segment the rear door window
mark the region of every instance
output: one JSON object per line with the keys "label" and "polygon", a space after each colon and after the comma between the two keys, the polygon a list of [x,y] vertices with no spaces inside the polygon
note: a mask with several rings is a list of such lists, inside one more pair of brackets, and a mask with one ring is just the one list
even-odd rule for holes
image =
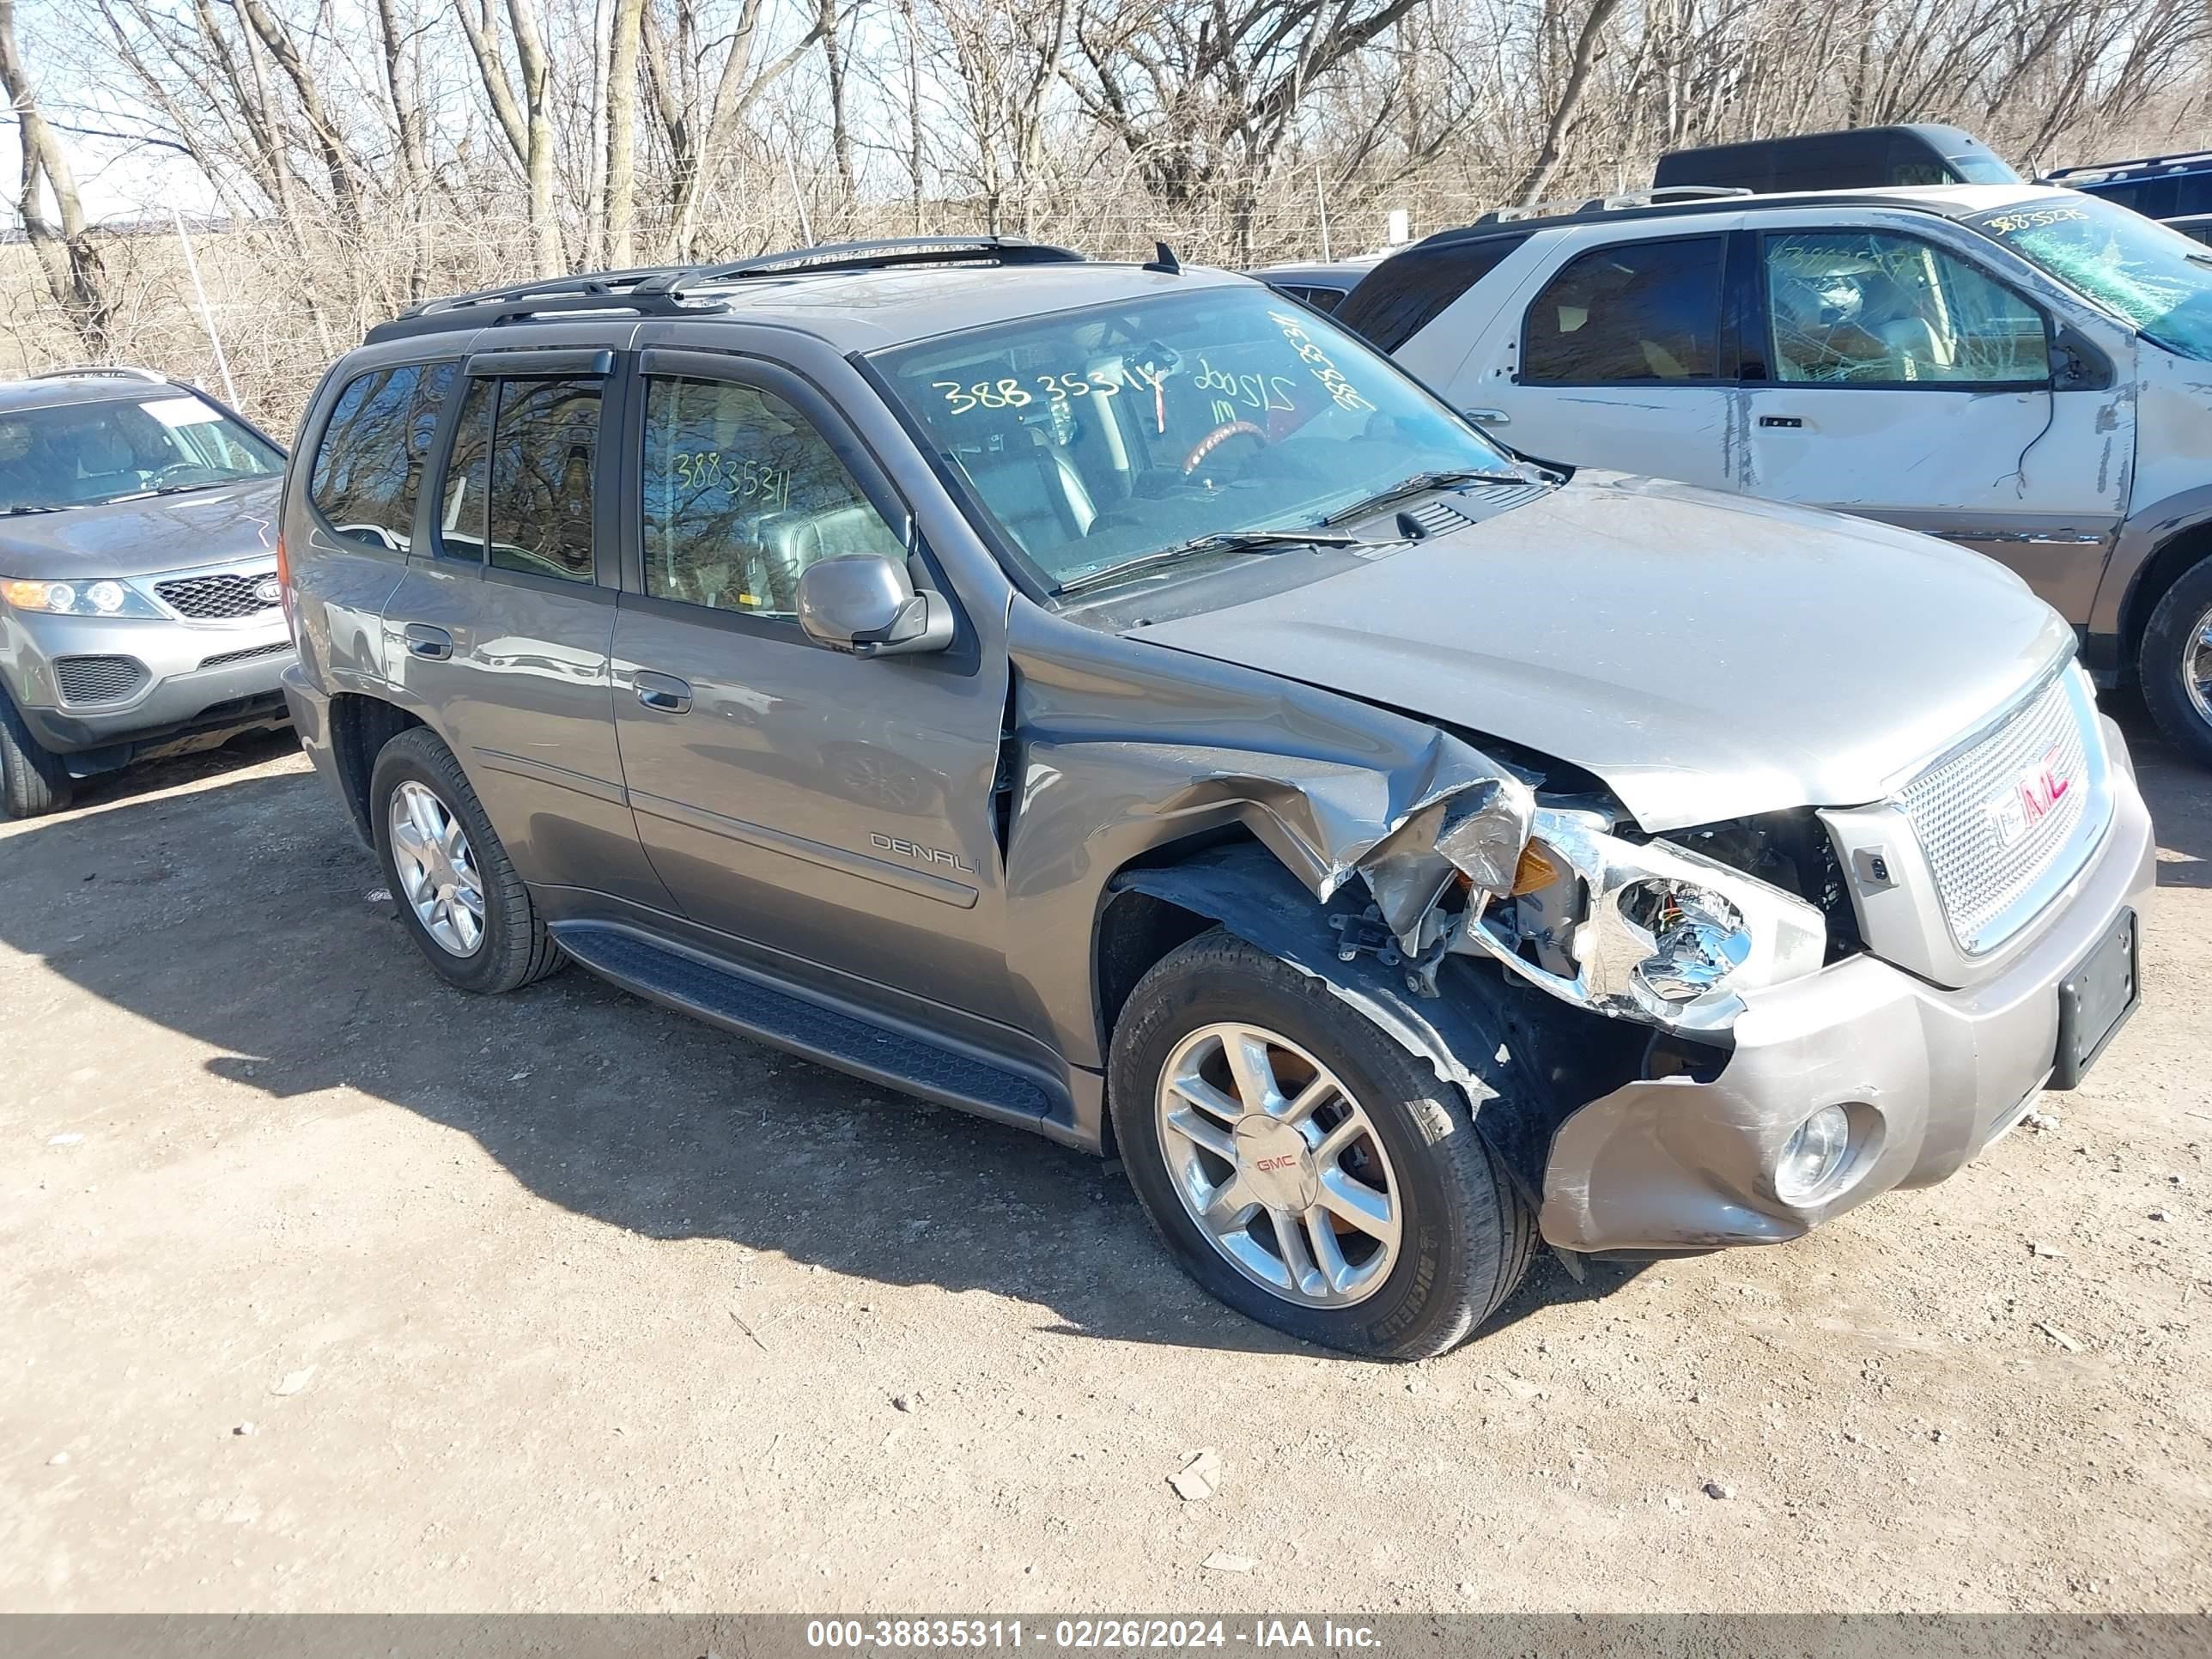
{"label": "rear door window", "polygon": [[318,444],[310,478],[309,498],[334,529],[346,537],[398,551],[407,550],[428,447],[457,366],[445,363],[402,365],[367,372],[349,381],[340,393]]}
{"label": "rear door window", "polygon": [[1710,236],[1661,241],[1615,244],[1589,251],[1570,260],[1544,287],[1525,316],[1521,380],[1537,384],[1604,384],[1712,380],[1718,371],[1723,238]]}
{"label": "rear door window", "polygon": [[1367,275],[1336,309],[1337,319],[1384,350],[1395,352],[1522,246],[1526,237],[1508,235],[1436,246],[1419,246],[1389,258]]}
{"label": "rear door window", "polygon": [[439,536],[441,554],[522,574],[579,582],[595,579],[594,487],[602,386],[598,377],[489,379],[472,376],[459,421],[445,477]]}

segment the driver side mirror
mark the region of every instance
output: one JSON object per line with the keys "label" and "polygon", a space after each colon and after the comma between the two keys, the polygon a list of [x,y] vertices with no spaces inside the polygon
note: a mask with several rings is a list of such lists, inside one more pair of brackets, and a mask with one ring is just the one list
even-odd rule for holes
{"label": "driver side mirror", "polygon": [[2100,351],[2068,326],[2055,327],[2049,337],[2048,351],[2051,388],[2059,391],[2108,389],[2112,383],[2112,371]]}
{"label": "driver side mirror", "polygon": [[950,603],[940,594],[916,590],[904,566],[880,555],[854,554],[820,560],[806,567],[800,576],[797,598],[798,622],[809,641],[826,648],[865,657],[944,651],[952,643],[956,629]]}

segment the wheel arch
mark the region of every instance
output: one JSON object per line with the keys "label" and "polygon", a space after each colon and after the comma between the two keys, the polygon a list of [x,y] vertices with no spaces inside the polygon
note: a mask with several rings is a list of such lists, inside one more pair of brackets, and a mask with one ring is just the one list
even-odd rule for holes
{"label": "wheel arch", "polygon": [[2088,620],[2087,658],[2093,668],[2116,670],[2120,679],[2132,678],[2144,631],[2160,599],[2187,571],[2212,556],[2212,484],[2168,497],[2134,514],[2122,528]]}
{"label": "wheel arch", "polygon": [[[1122,1005],[1145,971],[1187,939],[1218,926],[1318,980],[1460,1093],[1482,1134],[1538,1207],[1553,1133],[1571,1112],[1639,1063],[1649,1034],[1566,1006],[1510,979],[1492,963],[1450,957],[1438,997],[1419,996],[1400,972],[1364,951],[1344,959],[1331,916],[1360,914],[1361,905],[1348,894],[1322,904],[1254,836],[1237,836],[1175,847],[1176,857],[1127,865],[1109,882],[1102,922],[1124,903],[1145,902],[1126,913],[1128,939],[1165,944],[1140,968],[1131,957],[1115,964],[1115,975],[1127,975]],[[1491,1102],[1503,1100],[1513,1109],[1486,1113]]]}
{"label": "wheel arch", "polygon": [[330,727],[333,769],[346,805],[364,845],[374,846],[374,833],[370,813],[370,784],[379,753],[392,738],[405,730],[427,725],[420,716],[386,699],[362,692],[337,692],[330,698]]}
{"label": "wheel arch", "polygon": [[2160,600],[2185,574],[2212,556],[2212,515],[2173,533],[2154,550],[2132,582],[2122,606],[2119,629],[2124,665],[2132,665],[2150,619]]}

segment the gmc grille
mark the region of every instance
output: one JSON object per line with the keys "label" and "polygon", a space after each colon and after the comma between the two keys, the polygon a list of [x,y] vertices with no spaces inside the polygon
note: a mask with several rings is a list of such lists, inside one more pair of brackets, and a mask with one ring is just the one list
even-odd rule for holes
{"label": "gmc grille", "polygon": [[[1953,934],[1961,949],[1978,954],[1993,947],[2032,918],[2019,905],[2048,878],[2072,874],[2057,868],[2063,860],[2079,865],[2090,850],[2075,834],[2100,792],[2094,785],[2104,769],[2103,743],[2093,704],[2079,712],[2063,674],[1979,742],[1925,771],[1902,791],[1901,803],[1931,867]],[[2045,775],[2066,781],[2063,793],[2016,807],[2014,792]]]}

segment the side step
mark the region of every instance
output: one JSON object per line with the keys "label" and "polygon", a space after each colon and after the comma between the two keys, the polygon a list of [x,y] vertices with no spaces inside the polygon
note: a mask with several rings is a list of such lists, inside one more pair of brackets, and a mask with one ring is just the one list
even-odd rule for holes
{"label": "side step", "polygon": [[747,971],[665,945],[627,929],[592,922],[555,923],[551,930],[562,948],[584,967],[625,989],[718,1026],[883,1085],[1009,1124],[1055,1134],[1072,1115],[1072,1103],[1045,1079],[956,1043],[799,994]]}

